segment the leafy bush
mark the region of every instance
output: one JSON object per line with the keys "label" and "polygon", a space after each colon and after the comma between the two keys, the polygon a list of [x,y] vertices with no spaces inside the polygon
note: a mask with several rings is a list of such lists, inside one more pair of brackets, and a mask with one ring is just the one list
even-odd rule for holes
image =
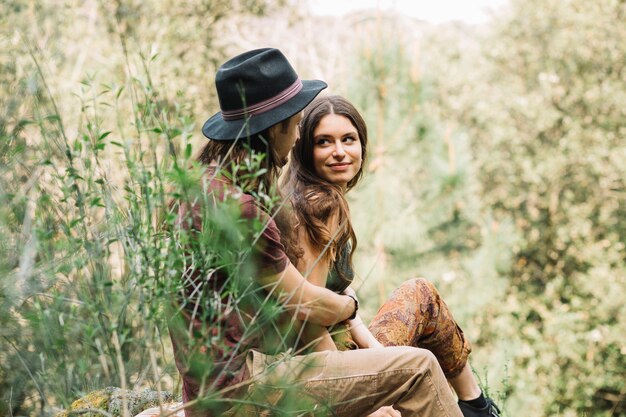
{"label": "leafy bush", "polygon": [[[164,303],[175,290],[183,252],[174,240],[164,238],[157,222],[172,220],[160,217],[174,189],[184,188],[193,173],[181,168],[189,165],[196,126],[194,112],[214,101],[209,74],[224,57],[224,48],[214,43],[222,21],[242,10],[232,8],[230,2],[159,3],[155,9],[134,0],[106,3],[67,2],[61,7],[43,2],[15,0],[0,7],[0,27],[2,35],[0,114],[0,225],[0,317],[2,321],[0,344],[0,413],[5,414],[47,414],[92,390],[111,385],[127,388],[147,386],[177,390],[177,373],[173,366],[164,318]],[[243,4],[250,13],[263,13],[271,4],[262,1]],[[163,29],[176,36],[161,38]],[[188,83],[193,77],[208,84]],[[183,55],[195,56],[192,62]],[[168,73],[167,84],[161,80]]]}
{"label": "leafy bush", "polygon": [[624,415],[625,346],[618,336],[625,330],[623,298],[626,289],[624,253],[625,167],[621,161],[624,151],[626,94],[624,73],[626,29],[619,23],[626,14],[625,3],[616,1],[594,3],[546,1],[514,2],[509,13],[493,25],[492,31],[477,39],[481,46],[449,53],[458,80],[440,79],[437,87],[444,112],[461,123],[468,133],[478,173],[482,202],[493,209],[496,221],[511,219],[520,238],[513,251],[506,302],[498,307],[498,314],[510,314],[511,320],[488,337],[494,348],[509,351],[515,360],[508,370],[517,408],[530,399],[546,415]]}
{"label": "leafy bush", "polygon": [[[341,62],[351,76],[327,81],[357,104],[366,117],[370,131],[370,161],[364,183],[350,195],[359,242],[357,270],[364,276],[361,292],[363,312],[371,316],[393,287],[414,274],[434,280],[473,344],[472,364],[492,393],[506,398],[506,414],[624,416],[626,359],[624,296],[626,292],[625,113],[626,12],[623,0],[597,2],[516,1],[484,29],[459,25],[420,26],[397,18],[358,18],[339,35],[340,59],[326,59],[329,45],[311,35],[311,50],[320,53],[316,64]],[[141,2],[65,2],[63,7],[43,1],[12,0],[0,6],[0,70],[0,390],[0,414],[41,414],[65,406],[89,391],[110,385],[178,390],[165,329],[163,303],[171,295],[184,254],[175,239],[164,239],[157,221],[172,221],[171,216],[158,217],[175,189],[190,189],[198,173],[187,169],[198,128],[196,115],[216,107],[211,74],[233,46],[227,44],[228,23],[244,14],[266,14],[285,2],[240,2],[240,9],[230,10],[231,1],[156,2],[152,8]]]}

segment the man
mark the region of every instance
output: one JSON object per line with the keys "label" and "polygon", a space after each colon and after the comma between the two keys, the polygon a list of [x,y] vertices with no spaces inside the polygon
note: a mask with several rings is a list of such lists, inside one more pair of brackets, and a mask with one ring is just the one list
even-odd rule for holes
{"label": "man", "polygon": [[[326,327],[355,316],[359,305],[354,294],[344,295],[308,283],[289,261],[273,216],[281,210],[271,206],[271,196],[279,171],[297,138],[297,126],[304,108],[327,84],[317,80],[301,80],[282,53],[276,49],[267,48],[250,51],[233,58],[221,66],[216,75],[216,85],[221,110],[204,123],[203,134],[209,139],[198,160],[206,166],[202,196],[175,203],[180,230],[188,232],[189,261],[181,273],[185,295],[179,300],[181,325],[171,324],[171,335],[178,367],[183,380],[183,396],[187,415],[255,415],[272,410],[287,414],[309,410],[321,415],[360,416],[375,412],[379,415],[426,416],[462,416],[434,355],[425,350],[408,347],[317,352],[295,355],[293,351],[301,340],[300,322]],[[230,222],[220,221],[233,213]]]}

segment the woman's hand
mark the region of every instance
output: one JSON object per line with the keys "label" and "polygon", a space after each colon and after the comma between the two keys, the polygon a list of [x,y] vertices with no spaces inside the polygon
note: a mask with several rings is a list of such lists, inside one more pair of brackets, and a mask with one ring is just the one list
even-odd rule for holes
{"label": "woman's hand", "polygon": [[391,406],[385,406],[367,416],[368,417],[401,417],[401,413],[397,410],[396,410]]}
{"label": "woman's hand", "polygon": [[[360,348],[382,348],[384,347],[371,333],[358,314],[357,314],[355,318],[348,321],[353,339]],[[351,287],[347,287],[344,291],[343,294],[356,297],[356,293]]]}
{"label": "woman's hand", "polygon": [[350,331],[354,340],[360,348],[382,348],[384,347],[372,334],[367,327],[363,322],[358,314],[354,319],[348,321],[350,327]]}
{"label": "woman's hand", "polygon": [[384,345],[383,345],[375,339],[372,336],[372,340],[370,340],[368,348],[384,348]]}

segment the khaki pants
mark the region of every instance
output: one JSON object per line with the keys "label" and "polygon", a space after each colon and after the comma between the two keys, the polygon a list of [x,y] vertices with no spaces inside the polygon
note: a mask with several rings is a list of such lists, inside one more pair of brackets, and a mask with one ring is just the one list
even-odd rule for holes
{"label": "khaki pants", "polygon": [[[255,351],[249,353],[247,362],[253,381],[248,393],[228,415],[240,416],[285,415],[303,415],[303,410],[315,408],[314,415],[330,415],[356,417],[365,416],[383,406],[392,405],[405,417],[416,416],[426,417],[433,416],[462,416],[435,356],[427,350],[410,347],[389,347],[381,349],[364,349],[349,351],[328,351],[299,356],[281,355],[271,357]],[[266,403],[261,409],[250,404]]]}

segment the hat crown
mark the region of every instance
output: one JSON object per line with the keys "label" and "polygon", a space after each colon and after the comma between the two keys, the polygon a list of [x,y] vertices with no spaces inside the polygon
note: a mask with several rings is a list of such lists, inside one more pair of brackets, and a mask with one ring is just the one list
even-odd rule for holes
{"label": "hat crown", "polygon": [[327,85],[323,80],[301,80],[282,52],[273,48],[262,48],[243,53],[224,63],[217,71],[215,82],[221,111],[212,116],[203,125],[202,132],[208,138],[214,140],[234,140],[243,136],[250,137],[278,123],[288,119],[308,105]]}
{"label": "hat crown", "polygon": [[223,112],[239,111],[263,102],[276,96],[292,85],[298,80],[297,74],[284,55],[278,49],[270,48],[265,48],[250,51],[235,57],[223,64],[217,72],[215,81],[221,110]]}

